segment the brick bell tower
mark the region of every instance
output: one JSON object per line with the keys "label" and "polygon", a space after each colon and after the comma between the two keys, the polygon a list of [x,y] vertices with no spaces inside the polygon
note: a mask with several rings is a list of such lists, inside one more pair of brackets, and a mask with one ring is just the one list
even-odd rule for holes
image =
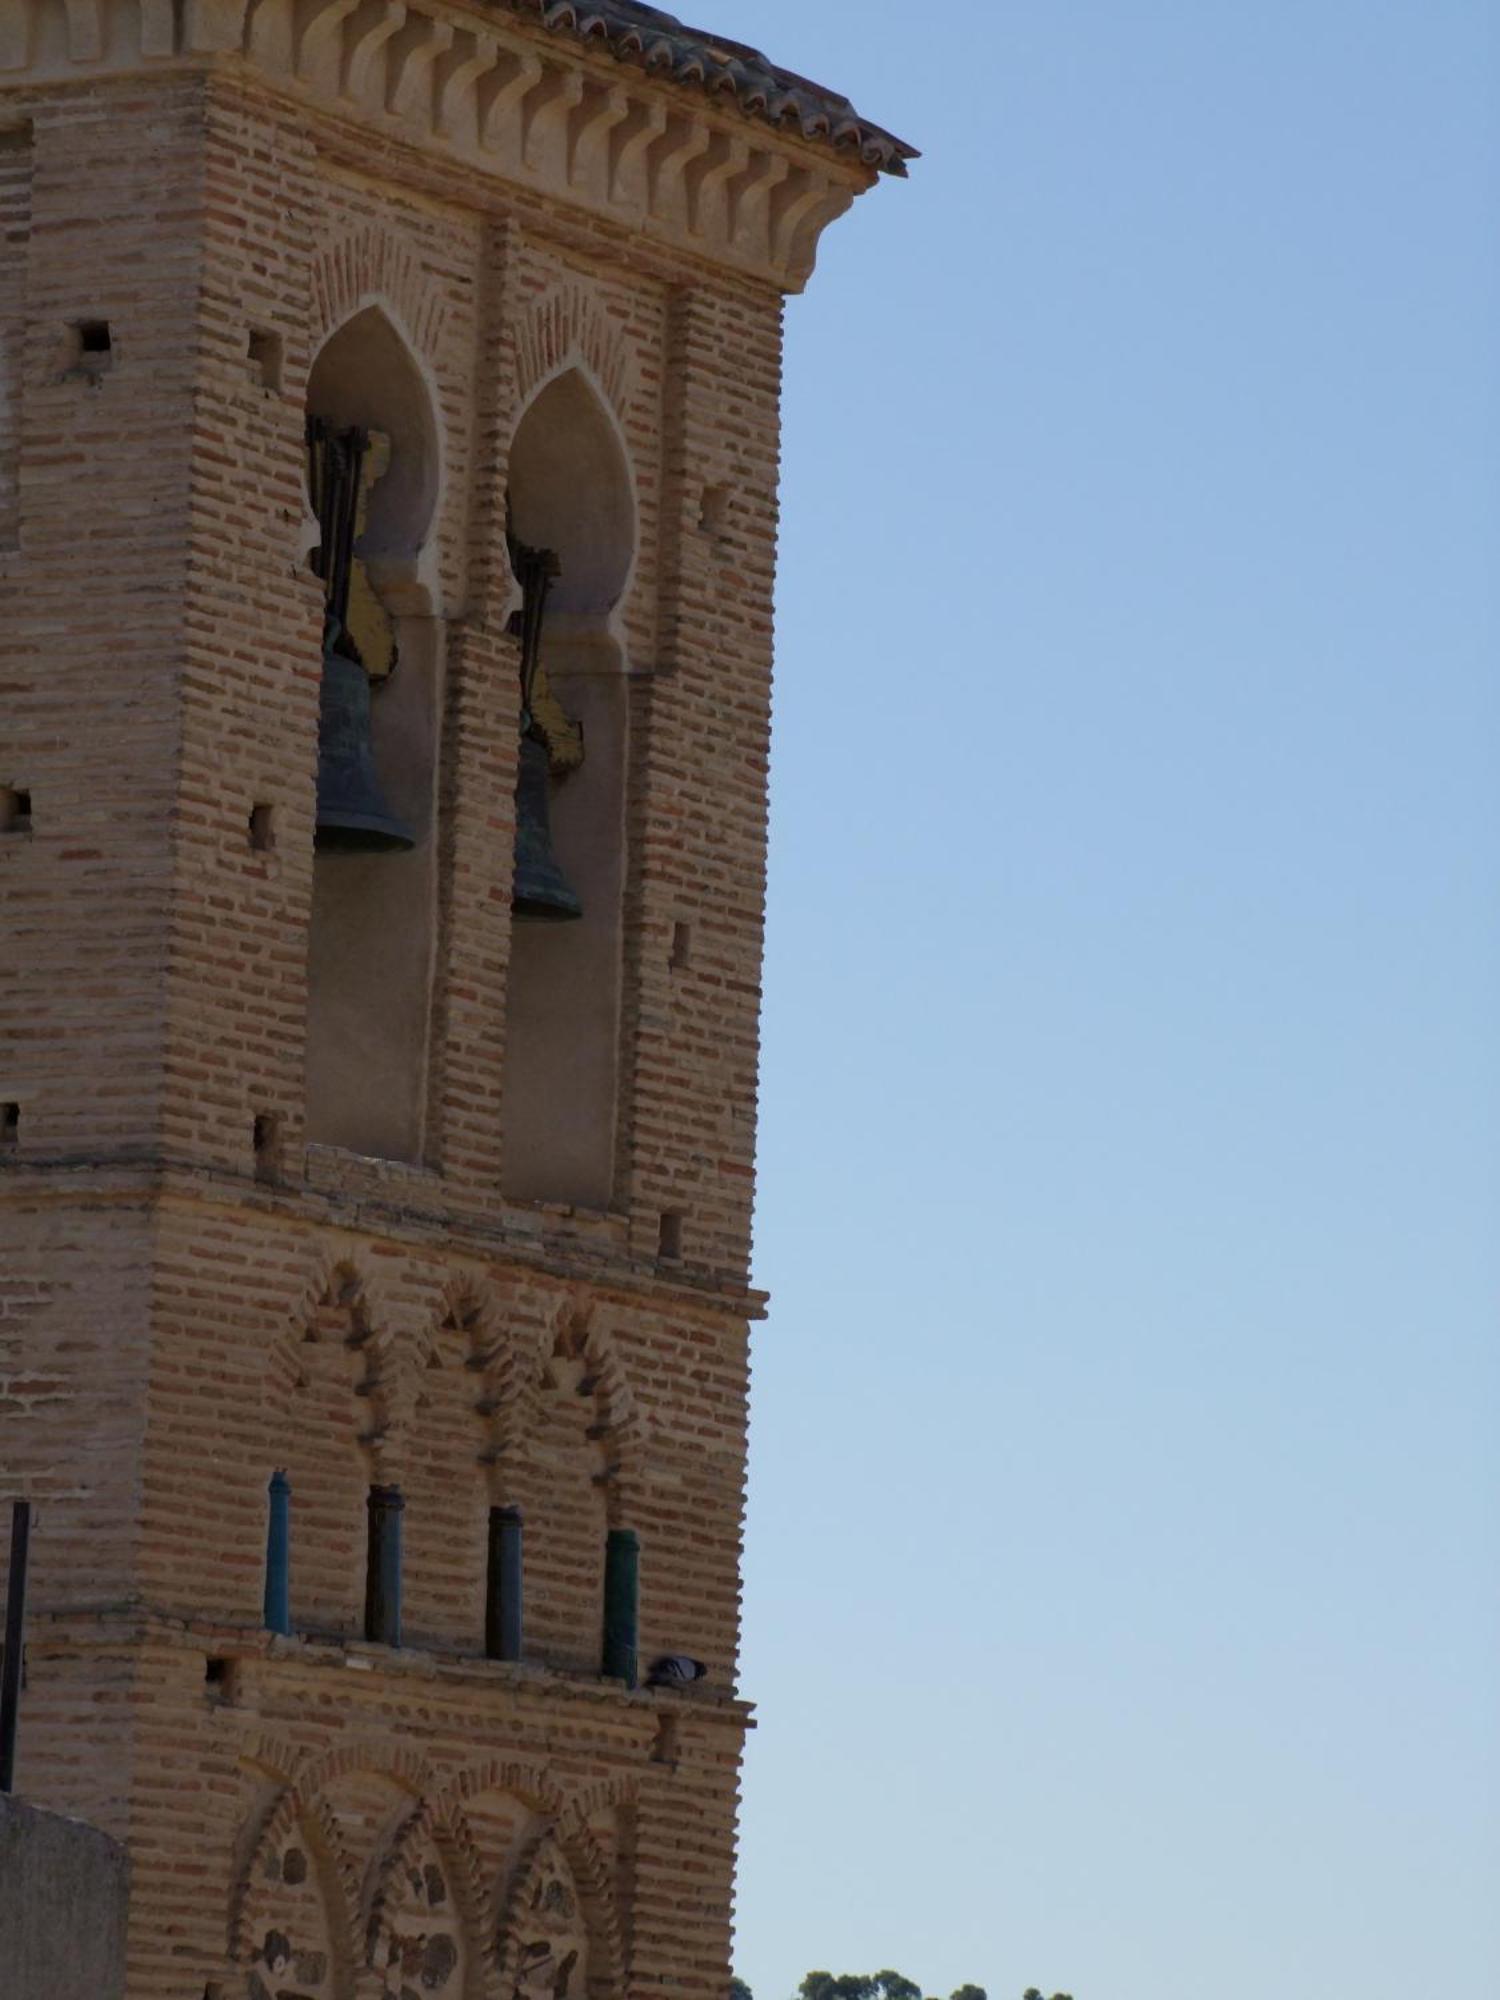
{"label": "brick bell tower", "polygon": [[130,1854],[129,2000],[721,1999],[729,1965],[737,1776],[748,1710],[735,1691],[752,1189],[782,297],[804,285],[821,229],[910,151],[831,93],[635,0],[0,0],[0,1492],[36,1506],[19,1790],[124,1838]]}

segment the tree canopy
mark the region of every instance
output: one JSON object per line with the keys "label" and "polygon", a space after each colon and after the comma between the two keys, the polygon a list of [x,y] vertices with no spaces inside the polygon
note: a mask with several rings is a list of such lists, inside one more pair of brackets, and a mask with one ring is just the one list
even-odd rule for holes
{"label": "tree canopy", "polygon": [[[921,1986],[897,1971],[888,1969],[875,1973],[834,1975],[826,1971],[812,1971],[805,1976],[798,1990],[797,2000],[924,2000]],[[988,2000],[985,1988],[966,1982],[952,1993],[949,2000]],[[736,1976],[730,1980],[728,2000],[753,2000],[751,1988]],[[1021,2000],[1045,2000],[1039,1989],[1029,1986]],[[1073,2000],[1071,1995],[1058,1992],[1050,2000]]]}
{"label": "tree canopy", "polygon": [[[922,1986],[895,1970],[886,1969],[876,1973],[834,1975],[825,1971],[807,1973],[799,1989],[798,2000],[924,2000]],[[987,2000],[985,1988],[967,1982],[952,1993],[951,2000]],[[746,1993],[735,1996],[735,2000],[751,2000]]]}
{"label": "tree canopy", "polygon": [[918,1984],[898,1972],[889,1969],[871,1974],[844,1974],[836,1976],[824,1971],[809,1972],[803,1980],[799,1989],[800,2000],[923,2000],[922,1989]]}

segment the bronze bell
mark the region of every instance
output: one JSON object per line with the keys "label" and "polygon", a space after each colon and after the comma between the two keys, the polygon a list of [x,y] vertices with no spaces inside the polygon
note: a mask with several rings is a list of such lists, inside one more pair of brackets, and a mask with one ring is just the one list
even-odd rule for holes
{"label": "bronze bell", "polygon": [[517,813],[512,911],[517,920],[562,921],[577,919],[583,915],[581,903],[558,864],[552,849],[549,804],[549,763],[547,747],[539,736],[529,731],[521,738],[516,799]]}
{"label": "bronze bell", "polygon": [[372,852],[414,848],[417,839],[409,827],[393,813],[381,790],[375,768],[371,735],[371,694],[369,678],[361,662],[341,648],[342,630],[336,618],[330,617],[325,635],[320,701],[315,846],[321,850]]}

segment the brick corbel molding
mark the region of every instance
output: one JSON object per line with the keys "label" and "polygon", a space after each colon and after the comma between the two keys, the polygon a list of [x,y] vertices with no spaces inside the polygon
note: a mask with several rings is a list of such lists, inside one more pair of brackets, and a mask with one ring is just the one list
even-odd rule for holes
{"label": "brick corbel molding", "polygon": [[810,275],[820,232],[875,180],[875,171],[640,74],[481,10],[425,0],[67,0],[61,41],[45,30],[56,0],[0,0],[0,94],[8,87],[181,65],[250,65],[279,88],[328,112],[469,163],[496,178],[520,184],[790,290],[800,290]]}

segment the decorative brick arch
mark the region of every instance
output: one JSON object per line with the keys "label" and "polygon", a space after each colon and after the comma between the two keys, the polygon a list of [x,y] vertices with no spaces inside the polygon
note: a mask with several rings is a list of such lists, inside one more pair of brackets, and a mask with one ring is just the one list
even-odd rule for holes
{"label": "decorative brick arch", "polygon": [[576,1811],[570,1808],[564,1815],[537,1828],[512,1865],[502,1891],[497,1895],[494,1966],[502,1993],[515,1989],[521,1920],[539,1882],[558,1862],[578,1894],[589,1965],[586,2000],[619,2000],[624,1991],[624,1957],[623,1938],[612,1872],[593,1834]]}
{"label": "decorative brick arch", "polygon": [[370,1742],[350,1744],[318,1756],[309,1756],[278,1736],[262,1735],[240,1758],[242,1768],[270,1779],[276,1788],[259,1814],[251,1814],[242,1843],[231,1896],[230,1919],[231,1950],[239,1951],[246,1894],[266,1856],[287,1837],[294,1824],[313,1813],[319,1824],[330,1827],[334,1847],[342,1859],[339,1877],[349,1918],[351,1947],[358,1934],[357,1913],[361,1906],[360,1879],[345,1851],[324,1795],[329,1785],[345,1775],[367,1773],[386,1778],[417,1801],[435,1790],[434,1774],[424,1758],[404,1746]]}
{"label": "decorative brick arch", "polygon": [[481,1279],[464,1276],[443,1287],[435,1312],[431,1313],[416,1343],[415,1364],[425,1367],[447,1347],[450,1352],[461,1346],[464,1360],[480,1379],[491,1384],[510,1344],[505,1337],[499,1305],[491,1288]]}
{"label": "decorative brick arch", "polygon": [[[474,1352],[486,1349],[498,1340],[499,1310],[492,1288],[482,1277],[463,1275],[446,1284],[442,1289],[433,1324],[440,1328],[466,1335]],[[426,1337],[430,1344],[433,1336],[430,1331]]]}
{"label": "decorative brick arch", "polygon": [[519,1799],[537,1813],[552,1817],[560,1816],[568,1806],[568,1796],[544,1767],[520,1760],[490,1757],[465,1769],[447,1783],[440,1794],[442,1800],[465,1801],[495,1791],[508,1793]]}
{"label": "decorative brick arch", "polygon": [[384,1302],[351,1258],[332,1260],[310,1287],[271,1349],[266,1380],[272,1422],[283,1425],[292,1415],[294,1395],[304,1379],[300,1349],[319,1340],[340,1341],[350,1355],[351,1423],[377,1477],[384,1474],[400,1412],[400,1352]]}
{"label": "decorative brick arch", "polygon": [[397,1440],[399,1456],[412,1441],[423,1371],[442,1366],[460,1346],[462,1365],[475,1374],[477,1403],[484,1399],[485,1357],[499,1343],[498,1312],[493,1296],[482,1281],[465,1276],[442,1286],[433,1302],[416,1315],[406,1314],[407,1333],[383,1338],[377,1364],[382,1378],[383,1412]]}
{"label": "decorative brick arch", "polygon": [[370,304],[382,308],[413,353],[431,365],[439,352],[447,315],[447,306],[406,241],[394,231],[370,221],[344,233],[316,254],[312,265],[313,343],[318,348],[342,325]]}
{"label": "decorative brick arch", "polygon": [[335,1314],[346,1314],[349,1331],[360,1347],[372,1342],[389,1347],[390,1334],[376,1329],[390,1325],[380,1292],[351,1256],[327,1259],[304,1291],[272,1347],[269,1361],[268,1384],[274,1398],[296,1386],[297,1349],[320,1320],[330,1322]]}
{"label": "decorative brick arch", "polygon": [[240,1755],[241,1766],[270,1780],[279,1788],[291,1784],[298,1768],[307,1761],[307,1753],[280,1736],[263,1732]]}
{"label": "decorative brick arch", "polygon": [[[264,1947],[265,1903],[275,1904],[289,1846],[304,1851],[303,1880],[309,1860],[334,1956],[336,1991],[356,1991],[376,1963],[380,1941],[397,1934],[401,1903],[409,1890],[425,1843],[445,1873],[466,1965],[465,2000],[498,2000],[515,1985],[505,1952],[515,1939],[515,1920],[550,1864],[559,1868],[577,1896],[587,1943],[588,1987],[576,2000],[618,2000],[624,1989],[623,1935],[612,1865],[588,1821],[595,1812],[631,1806],[639,1792],[636,1778],[621,1775],[569,1792],[542,1765],[500,1757],[485,1758],[440,1784],[424,1757],[398,1744],[370,1739],[311,1757],[278,1736],[258,1737],[240,1759],[246,1773],[270,1781],[270,1794],[251,1810],[241,1839],[228,1910],[229,1963],[251,1970]],[[404,1792],[408,1805],[361,1869],[354,1862],[328,1793],[342,1778],[368,1773]],[[499,1792],[527,1809],[531,1823],[497,1879],[490,1881],[465,1810],[467,1803]]]}
{"label": "decorative brick arch", "polygon": [[276,1798],[262,1820],[252,1847],[232,1884],[229,1911],[229,1954],[232,1962],[246,1967],[256,1958],[258,1942],[252,1929],[255,1891],[281,1867],[281,1851],[293,1837],[301,1837],[310,1850],[336,1960],[339,1986],[346,1990],[354,1980],[360,1959],[358,1920],[359,1879],[331,1809],[323,1798],[308,1798],[299,1787],[288,1787]]}
{"label": "decorative brick arch", "polygon": [[[415,1751],[387,1741],[361,1741],[318,1756],[307,1756],[276,1736],[260,1736],[240,1760],[246,1771],[271,1780],[271,1795],[251,1811],[239,1847],[228,1913],[228,1953],[233,1964],[250,1968],[261,1947],[255,1904],[279,1878],[287,1843],[299,1843],[309,1853],[336,1960],[337,1991],[354,1991],[370,1964],[374,1942],[399,1898],[407,1861],[424,1840],[430,1841],[453,1887],[458,1930],[475,1971],[465,1992],[488,1991],[489,1948],[497,1920],[483,1869],[456,1787],[439,1787],[433,1768]],[[352,1859],[328,1793],[340,1778],[367,1774],[390,1784],[408,1800],[398,1824],[368,1859],[362,1874]],[[555,1787],[545,1787],[549,1805],[562,1806]]]}
{"label": "decorative brick arch", "polygon": [[363,1939],[363,1963],[374,1964],[380,1939],[393,1930],[398,1908],[412,1879],[416,1860],[425,1844],[436,1854],[452,1888],[454,1917],[471,1967],[464,1992],[475,1993],[486,1983],[483,1976],[487,1940],[493,1933],[494,1917],[476,1844],[460,1806],[450,1795],[438,1799],[429,1793],[422,1797],[381,1852],[371,1857],[360,1906],[360,1928]]}
{"label": "decorative brick arch", "polygon": [[541,388],[572,365],[580,368],[623,427],[635,391],[637,371],[630,341],[619,321],[606,311],[594,291],[582,281],[568,280],[532,303],[520,317],[513,336],[518,413],[530,403]]}
{"label": "decorative brick arch", "polygon": [[431,1764],[419,1753],[398,1742],[371,1739],[348,1744],[305,1762],[296,1775],[295,1790],[304,1800],[318,1796],[343,1776],[367,1774],[387,1779],[416,1800],[437,1790],[437,1780]]}
{"label": "decorative brick arch", "polygon": [[599,1435],[610,1478],[610,1520],[628,1511],[644,1477],[649,1444],[648,1425],[637,1401],[615,1341],[593,1303],[582,1293],[566,1295],[544,1321],[530,1353],[518,1356],[508,1382],[495,1446],[502,1469],[510,1455],[524,1449],[524,1441],[535,1425],[549,1367],[560,1353],[582,1361],[592,1379]]}
{"label": "decorative brick arch", "polygon": [[393,1873],[403,1866],[413,1847],[424,1838],[430,1839],[455,1864],[455,1874],[466,1919],[472,1919],[477,1931],[483,1928],[485,1896],[483,1870],[473,1836],[459,1803],[451,1792],[435,1793],[425,1793],[413,1811],[405,1818],[377,1865],[372,1863],[363,1914],[367,1925],[376,1922]]}
{"label": "decorative brick arch", "polygon": [[494,1293],[482,1280],[464,1276],[445,1287],[436,1313],[430,1317],[415,1345],[410,1368],[414,1379],[418,1371],[459,1358],[472,1383],[471,1403],[474,1449],[492,1488],[502,1453],[502,1429],[519,1343],[505,1328]]}
{"label": "decorative brick arch", "polygon": [[568,1810],[584,1822],[596,1811],[634,1806],[640,1795],[640,1781],[635,1775],[617,1775],[596,1782],[570,1794]]}

